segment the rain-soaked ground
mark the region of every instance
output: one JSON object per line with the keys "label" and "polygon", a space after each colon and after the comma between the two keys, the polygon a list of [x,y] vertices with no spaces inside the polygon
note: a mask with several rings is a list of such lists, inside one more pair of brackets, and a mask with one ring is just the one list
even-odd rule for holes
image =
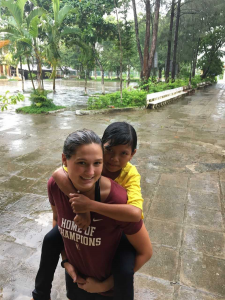
{"label": "rain-soaked ground", "polygon": [[[0,184],[1,199],[0,204],[1,221],[0,234],[0,299],[11,300],[30,300],[39,261],[42,241],[44,236],[51,228],[51,211],[47,196],[46,184],[49,177],[60,164],[63,141],[68,134],[79,128],[90,128],[101,135],[108,124],[115,121],[127,121],[136,128],[139,140],[137,153],[133,160],[142,176],[142,190],[145,201],[144,205],[145,223],[153,244],[154,257],[135,275],[135,300],[206,300],[225,299],[225,237],[224,233],[225,173],[225,82],[221,82],[216,85],[197,92],[193,95],[156,110],[145,110],[88,116],[75,116],[73,109],[53,115],[25,115],[17,114],[12,110],[0,114],[0,151],[1,155]],[[52,300],[65,298],[64,270],[59,265],[55,276],[52,292]],[[76,100],[71,89],[69,104]],[[59,92],[62,98],[65,86],[61,86]]]}

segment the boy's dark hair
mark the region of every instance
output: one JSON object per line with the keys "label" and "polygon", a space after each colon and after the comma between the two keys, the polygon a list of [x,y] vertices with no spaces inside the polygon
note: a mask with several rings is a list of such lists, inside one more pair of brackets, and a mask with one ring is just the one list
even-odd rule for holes
{"label": "boy's dark hair", "polygon": [[127,144],[131,146],[132,150],[132,152],[136,149],[137,145],[137,135],[135,130],[132,125],[129,124],[125,122],[115,122],[111,124],[105,129],[105,130],[103,134],[102,141],[103,146],[105,143],[109,142],[109,147],[111,147],[119,145],[125,145]]}
{"label": "boy's dark hair", "polygon": [[64,143],[63,150],[64,155],[65,153],[66,159],[70,159],[72,155],[74,155],[79,146],[93,143],[98,144],[102,147],[101,139],[100,139],[98,135],[91,130],[85,129],[81,130],[78,130],[70,134],[66,139]]}

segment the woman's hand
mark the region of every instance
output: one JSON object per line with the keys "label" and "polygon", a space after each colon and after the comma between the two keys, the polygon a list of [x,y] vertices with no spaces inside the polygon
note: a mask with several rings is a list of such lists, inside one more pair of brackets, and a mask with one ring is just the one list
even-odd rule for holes
{"label": "woman's hand", "polygon": [[80,215],[80,213],[75,216],[74,221],[77,226],[82,229],[85,230],[87,229],[91,222],[91,219],[90,212],[86,212],[88,213],[81,213]]}
{"label": "woman's hand", "polygon": [[71,203],[71,207],[72,207],[74,213],[85,213],[90,212],[89,206],[91,201],[93,201],[89,199],[89,198],[81,194],[71,194],[69,195],[70,199],[69,202]]}
{"label": "woman's hand", "polygon": [[106,292],[108,290],[104,283],[94,278],[90,277],[89,277],[87,278],[86,279],[86,283],[83,284],[77,283],[79,288],[85,290],[86,292],[93,293],[97,293]]}

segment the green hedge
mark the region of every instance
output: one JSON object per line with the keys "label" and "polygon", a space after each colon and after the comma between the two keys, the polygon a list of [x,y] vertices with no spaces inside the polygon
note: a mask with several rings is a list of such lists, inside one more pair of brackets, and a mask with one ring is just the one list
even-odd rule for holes
{"label": "green hedge", "polygon": [[[103,109],[107,108],[112,106],[116,108],[127,107],[138,107],[146,105],[146,95],[149,94],[163,91],[177,88],[179,87],[188,86],[189,82],[189,79],[178,79],[174,82],[167,82],[169,83],[161,82],[152,82],[151,80],[146,84],[140,84],[139,89],[133,90],[128,89],[124,89],[122,93],[122,100],[120,96],[120,92],[117,92],[109,94],[92,97],[89,97],[87,107],[88,110]],[[216,78],[207,78],[203,79],[199,76],[195,76],[192,80],[192,88],[196,88],[198,83],[208,81],[215,82]]]}
{"label": "green hedge", "polygon": [[144,106],[146,103],[146,97],[147,93],[146,91],[136,90],[132,90],[124,89],[122,93],[123,98],[121,100],[120,93],[121,92],[117,92],[110,94],[103,95],[96,97],[90,97],[88,100],[88,104],[87,109],[91,110],[108,108],[109,106],[120,107],[133,107]]}

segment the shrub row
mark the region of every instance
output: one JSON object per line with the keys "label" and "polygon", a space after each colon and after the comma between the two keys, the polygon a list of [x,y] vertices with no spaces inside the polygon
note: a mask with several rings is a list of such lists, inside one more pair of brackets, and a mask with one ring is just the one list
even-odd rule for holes
{"label": "shrub row", "polygon": [[[140,84],[138,89],[136,90],[124,89],[122,93],[122,100],[119,92],[109,94],[89,97],[87,107],[88,110],[102,109],[110,107],[120,108],[123,107],[138,107],[146,105],[146,95],[153,93],[185,86],[189,84],[189,79],[178,79],[174,82],[167,83],[163,82],[152,82],[151,80],[146,84]],[[200,76],[195,76],[192,80],[192,88],[196,88],[198,83],[205,81],[212,81],[215,79],[209,78],[205,78],[207,79],[202,80]]]}

